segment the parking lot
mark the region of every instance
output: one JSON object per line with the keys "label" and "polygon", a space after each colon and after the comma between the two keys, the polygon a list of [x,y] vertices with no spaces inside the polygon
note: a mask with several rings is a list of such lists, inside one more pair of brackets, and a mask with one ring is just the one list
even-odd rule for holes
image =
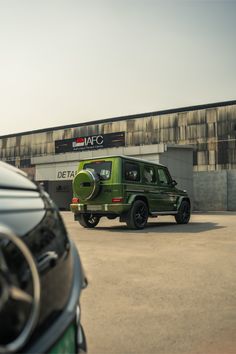
{"label": "parking lot", "polygon": [[76,243],[90,284],[83,293],[81,301],[82,309],[82,322],[86,333],[89,354],[127,353],[190,354],[236,354],[236,213],[218,213],[194,214],[189,225],[176,225],[173,217],[161,217],[150,221],[146,229],[139,231],[128,230],[125,225],[115,220],[102,219],[96,229],[85,229],[73,220],[73,215],[69,211],[62,214],[71,237]]}

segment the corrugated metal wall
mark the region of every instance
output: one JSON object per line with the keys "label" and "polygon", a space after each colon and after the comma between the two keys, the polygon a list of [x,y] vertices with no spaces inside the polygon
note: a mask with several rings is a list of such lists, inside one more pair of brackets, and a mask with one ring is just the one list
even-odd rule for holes
{"label": "corrugated metal wall", "polygon": [[29,166],[31,156],[49,155],[55,153],[54,141],[82,136],[86,136],[106,133],[126,131],[126,146],[146,145],[160,143],[167,143],[193,146],[194,150],[194,171],[211,171],[236,168],[236,155],[235,151],[236,143],[236,104],[232,105],[164,114],[155,114],[148,116],[124,119],[113,121],[100,122],[71,128],[32,133],[0,138],[0,159],[11,161],[19,167],[25,167]]}

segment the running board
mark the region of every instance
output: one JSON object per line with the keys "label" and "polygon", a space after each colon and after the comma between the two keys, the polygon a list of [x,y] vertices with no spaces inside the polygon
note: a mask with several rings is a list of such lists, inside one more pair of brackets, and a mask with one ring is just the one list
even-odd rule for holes
{"label": "running board", "polygon": [[162,215],[174,215],[178,214],[178,211],[166,211],[164,212],[153,212],[151,214],[150,212],[151,216]]}

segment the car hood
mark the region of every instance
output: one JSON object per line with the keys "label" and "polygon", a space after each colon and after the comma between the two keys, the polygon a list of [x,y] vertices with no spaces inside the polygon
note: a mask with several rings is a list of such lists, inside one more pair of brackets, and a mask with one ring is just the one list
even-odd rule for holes
{"label": "car hood", "polygon": [[0,187],[3,188],[12,189],[33,190],[37,190],[37,186],[31,181],[28,179],[26,174],[22,171],[8,164],[1,161],[0,162]]}

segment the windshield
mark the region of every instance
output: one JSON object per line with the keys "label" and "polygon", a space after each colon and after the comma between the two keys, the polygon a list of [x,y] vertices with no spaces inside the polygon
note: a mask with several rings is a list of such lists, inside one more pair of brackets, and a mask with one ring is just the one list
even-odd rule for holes
{"label": "windshield", "polygon": [[85,171],[86,170],[91,170],[97,173],[101,180],[108,180],[111,176],[112,162],[102,161],[93,161],[95,162],[87,163],[84,166]]}

